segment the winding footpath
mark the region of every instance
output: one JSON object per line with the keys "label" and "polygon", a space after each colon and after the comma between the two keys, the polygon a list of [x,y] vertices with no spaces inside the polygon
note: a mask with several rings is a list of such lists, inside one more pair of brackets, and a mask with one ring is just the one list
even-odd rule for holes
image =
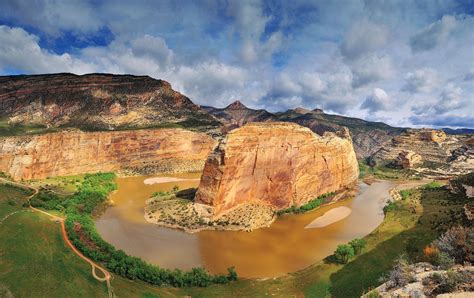
{"label": "winding footpath", "polygon": [[[68,237],[65,226],[65,219],[39,209],[34,207],[30,205],[29,208],[33,211],[39,212],[50,217],[55,221],[61,224],[61,231],[63,238],[66,243],[73,251],[77,255],[91,265],[92,269],[92,275],[96,280],[107,283],[108,293],[109,298],[113,298],[114,295],[110,280],[111,280],[112,276],[108,271],[82,254],[72,243]],[[39,190],[29,185],[22,184],[7,180],[3,178],[0,178],[0,182],[13,185],[22,188],[26,188],[33,191],[33,194],[26,198],[28,201],[32,198],[37,194]],[[12,215],[20,212],[24,212],[24,210],[21,210],[10,213],[0,220],[0,224],[5,220]],[[100,278],[97,274],[96,269],[100,271],[105,276]]]}

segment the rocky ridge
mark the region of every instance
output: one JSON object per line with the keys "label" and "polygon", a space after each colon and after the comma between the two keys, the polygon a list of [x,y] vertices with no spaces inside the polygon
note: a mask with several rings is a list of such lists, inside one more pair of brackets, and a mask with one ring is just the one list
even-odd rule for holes
{"label": "rocky ridge", "polygon": [[247,107],[239,101],[236,101],[224,108],[217,108],[206,106],[201,107],[214,116],[222,122],[222,132],[226,133],[227,132],[244,125],[250,122],[255,122],[276,121],[276,116],[270,113],[265,110],[254,110]]}
{"label": "rocky ridge", "polygon": [[6,119],[10,124],[33,125],[42,125],[48,127],[76,127],[87,130],[107,130],[154,127],[175,124],[185,126],[203,126],[208,128],[219,125],[217,121],[188,98],[180,93],[173,90],[168,82],[145,76],[99,74],[78,75],[64,73],[56,74],[25,76],[0,76],[0,119]]}
{"label": "rocky ridge", "polygon": [[214,151],[210,155],[207,160],[195,199],[201,216],[216,219],[238,207],[251,203],[256,203],[274,210],[280,210],[293,206],[300,206],[323,194],[338,191],[352,185],[358,179],[358,164],[347,129],[336,134],[327,132],[323,137],[315,134],[307,128],[292,123],[274,122],[251,123],[230,132]]}
{"label": "rocky ridge", "polygon": [[147,174],[165,172],[184,172],[201,171],[205,160],[216,144],[215,140],[205,134],[182,129],[145,129],[141,130],[107,132],[96,132],[66,131],[41,135],[0,138],[0,171],[9,174],[14,180],[27,179],[41,179],[51,176],[62,176],[103,171],[121,171],[129,174],[134,173]]}

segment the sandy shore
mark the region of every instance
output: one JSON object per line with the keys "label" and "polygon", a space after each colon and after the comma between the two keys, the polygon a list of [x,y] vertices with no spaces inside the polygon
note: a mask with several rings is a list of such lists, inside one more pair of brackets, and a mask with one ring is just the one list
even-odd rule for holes
{"label": "sandy shore", "polygon": [[312,221],[312,222],[305,227],[305,229],[314,228],[322,228],[341,220],[347,217],[351,214],[352,210],[351,208],[344,206],[340,206],[342,207],[337,207],[330,210],[325,213],[321,216]]}
{"label": "sandy shore", "polygon": [[185,178],[167,177],[155,177],[153,178],[149,178],[144,180],[144,184],[150,185],[154,184],[167,183],[171,182],[188,181],[193,181],[200,180],[197,178],[191,179]]}

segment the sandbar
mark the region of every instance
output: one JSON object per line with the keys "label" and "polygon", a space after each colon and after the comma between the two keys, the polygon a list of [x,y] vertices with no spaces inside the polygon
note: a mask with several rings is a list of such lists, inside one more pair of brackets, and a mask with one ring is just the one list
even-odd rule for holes
{"label": "sandbar", "polygon": [[321,216],[312,221],[311,223],[306,226],[305,225],[305,229],[314,228],[322,228],[341,220],[347,217],[351,214],[352,210],[351,208],[344,206],[340,206],[342,207],[337,207],[330,210],[325,213]]}
{"label": "sandbar", "polygon": [[149,185],[156,184],[173,182],[186,181],[195,181],[200,179],[198,178],[185,178],[167,177],[154,177],[152,178],[148,178],[144,180],[144,184]]}

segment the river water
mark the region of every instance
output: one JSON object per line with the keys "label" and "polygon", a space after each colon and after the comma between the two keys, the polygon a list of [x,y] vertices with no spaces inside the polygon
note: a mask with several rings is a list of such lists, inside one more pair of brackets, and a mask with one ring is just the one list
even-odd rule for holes
{"label": "river water", "polygon": [[[286,215],[278,219],[268,228],[259,229],[252,232],[220,231],[204,231],[193,234],[187,234],[178,230],[161,227],[147,222],[144,218],[144,210],[145,202],[154,191],[170,191],[176,184],[182,189],[198,186],[199,174],[172,175],[172,177],[194,179],[192,180],[146,185],[143,180],[151,177],[134,177],[118,178],[118,190],[110,196],[114,203],[96,222],[97,229],[103,238],[117,248],[159,266],[172,269],[176,268],[185,269],[201,266],[213,273],[225,273],[227,267],[235,266],[239,276],[257,278],[278,276],[305,268],[331,254],[338,245],[369,234],[382,222],[384,216],[382,209],[389,197],[388,191],[395,183],[387,181],[374,182],[371,186],[360,182],[358,195],[353,199],[340,202],[300,215]],[[342,220],[321,228],[304,228],[311,222],[333,208],[342,206],[349,207],[353,211]]]}

